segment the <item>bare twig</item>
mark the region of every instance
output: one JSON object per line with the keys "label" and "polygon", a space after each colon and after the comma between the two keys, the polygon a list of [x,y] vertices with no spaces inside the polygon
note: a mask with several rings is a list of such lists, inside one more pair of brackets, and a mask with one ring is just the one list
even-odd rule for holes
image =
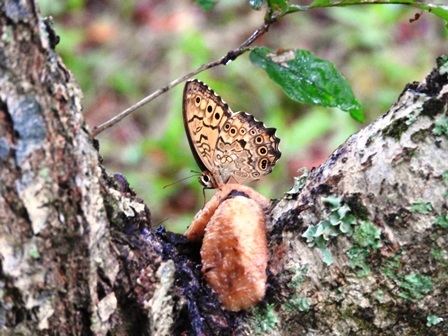
{"label": "bare twig", "polygon": [[225,65],[234,60],[248,50],[248,46],[252,44],[255,40],[266,32],[272,24],[276,21],[279,16],[275,17],[271,17],[265,21],[265,23],[261,26],[245,41],[237,48],[229,51],[226,55],[217,60],[202,65],[198,68],[177,79],[146,97],[138,102],[100,125],[94,127],[91,133],[94,138],[96,136],[117,123],[137,109],[151,101],[162,94],[193,76],[203,71],[219,65]]}

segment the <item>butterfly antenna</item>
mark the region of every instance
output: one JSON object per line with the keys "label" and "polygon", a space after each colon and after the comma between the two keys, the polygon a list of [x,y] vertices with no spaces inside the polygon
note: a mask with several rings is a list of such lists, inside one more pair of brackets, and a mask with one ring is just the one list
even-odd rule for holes
{"label": "butterfly antenna", "polygon": [[170,218],[168,217],[164,219],[159,222],[155,225],[155,227],[159,227],[160,226]]}
{"label": "butterfly antenna", "polygon": [[175,184],[183,181],[193,177],[196,177],[202,173],[195,172],[193,171],[189,171],[192,173],[196,173],[195,174],[181,179],[168,184],[163,187],[163,189],[164,189]]}

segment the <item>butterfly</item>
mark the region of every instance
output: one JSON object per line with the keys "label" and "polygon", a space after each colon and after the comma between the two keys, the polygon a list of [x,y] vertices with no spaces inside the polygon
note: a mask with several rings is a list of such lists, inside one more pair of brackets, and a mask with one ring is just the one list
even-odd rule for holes
{"label": "butterfly", "polygon": [[243,184],[257,180],[270,173],[281,155],[279,148],[280,139],[275,135],[276,129],[266,127],[262,122],[257,120],[251,115],[245,112],[233,112],[224,100],[203,82],[193,79],[186,83],[183,96],[183,121],[189,144],[198,165],[203,173],[199,180],[204,187],[210,189],[219,188],[223,185],[229,183]]}

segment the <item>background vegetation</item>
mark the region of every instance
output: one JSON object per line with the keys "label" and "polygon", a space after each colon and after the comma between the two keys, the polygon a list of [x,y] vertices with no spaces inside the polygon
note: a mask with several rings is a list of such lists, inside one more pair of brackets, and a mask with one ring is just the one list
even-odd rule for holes
{"label": "background vegetation", "polygon": [[[88,124],[92,127],[115,115],[145,96],[202,64],[218,58],[241,43],[263,22],[264,12],[251,9],[246,1],[222,0],[209,12],[204,12],[195,2],[186,0],[155,1],[147,0],[122,1],[118,0],[69,0],[65,1],[39,0],[42,12],[53,17],[55,30],[62,39],[56,49],[79,82],[84,93],[84,111]],[[448,51],[443,20],[429,13],[398,5],[376,5],[341,8],[316,9],[287,16],[273,26],[257,43],[273,50],[280,48],[297,48],[310,50],[315,56],[331,61],[348,80],[363,108],[367,124],[389,108],[407,83],[422,79],[434,65],[436,57]],[[167,225],[168,229],[182,232],[203,203],[202,188],[194,178],[163,189],[164,185],[191,175],[190,170],[198,170],[184,134],[181,112],[183,85],[180,85],[139,110],[114,127],[98,136],[105,165],[109,173],[118,172],[125,176],[139,196],[145,199],[153,214],[153,226]],[[242,110],[249,112],[269,126],[277,128],[277,134],[281,139],[282,156],[272,174],[255,184],[256,189],[271,198],[277,198],[290,188],[295,172],[302,167],[316,167],[351,134],[363,126],[341,111],[296,103],[287,97],[279,86],[270,80],[263,70],[253,66],[247,53],[230,64],[212,69],[197,76],[221,95],[235,111]]]}

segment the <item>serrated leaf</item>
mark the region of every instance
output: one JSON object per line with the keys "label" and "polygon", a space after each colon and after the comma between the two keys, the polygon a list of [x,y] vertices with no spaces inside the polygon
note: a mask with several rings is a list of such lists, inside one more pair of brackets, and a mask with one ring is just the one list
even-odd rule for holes
{"label": "serrated leaf", "polygon": [[217,0],[195,0],[196,3],[205,11],[209,11],[214,7],[217,2]]}
{"label": "serrated leaf", "polygon": [[332,63],[315,57],[307,50],[287,50],[275,53],[267,48],[262,47],[258,47],[251,50],[250,57],[252,63],[264,69],[272,80],[281,86],[290,98],[299,102],[328,107],[335,107],[349,113],[355,119],[362,122],[364,119],[359,102],[356,99],[346,79],[337,71]]}

